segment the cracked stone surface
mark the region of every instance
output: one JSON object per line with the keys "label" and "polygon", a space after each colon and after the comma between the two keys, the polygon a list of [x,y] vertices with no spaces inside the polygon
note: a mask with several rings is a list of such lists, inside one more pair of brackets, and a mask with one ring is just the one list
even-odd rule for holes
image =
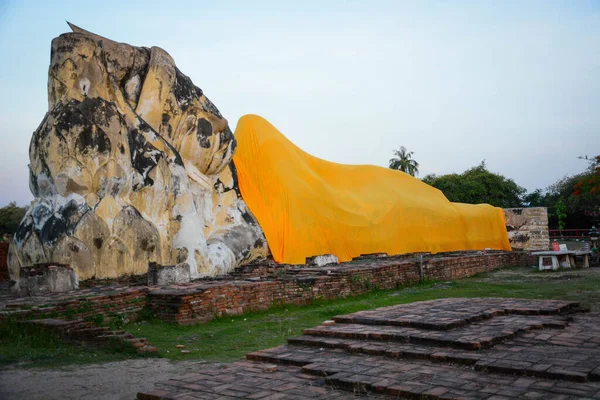
{"label": "cracked stone surface", "polygon": [[268,250],[262,230],[241,197],[232,158],[237,144],[227,121],[199,87],[178,69],[172,58],[164,49],[139,47],[113,41],[71,25],[73,31],[53,39],[48,77],[48,112],[32,136],[29,152],[30,166],[30,187],[34,200],[14,236],[8,252],[10,278],[18,288],[21,268],[39,264],[55,263],[71,265],[81,280],[144,274],[150,261],[163,265],[186,265],[192,278],[223,274],[267,254]]}

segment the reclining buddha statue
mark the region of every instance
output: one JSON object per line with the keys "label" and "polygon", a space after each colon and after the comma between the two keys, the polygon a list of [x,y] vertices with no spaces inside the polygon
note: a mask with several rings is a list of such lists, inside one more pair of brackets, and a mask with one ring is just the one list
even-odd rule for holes
{"label": "reclining buddha statue", "polygon": [[303,264],[307,256],[334,254],[343,262],[363,253],[385,252],[389,254],[484,249],[510,249],[502,210],[488,205],[451,204],[441,192],[404,173],[380,167],[343,165],[321,160],[300,150],[264,119],[250,114],[239,119],[234,136],[226,119],[200,89],[178,69],[170,55],[159,47],[145,48],[118,43],[71,25],[72,31],[53,40],[48,80],[48,111],[32,137],[29,151],[30,188],[34,198],[9,247],[9,269],[12,281],[18,281],[20,268],[43,263],[70,264],[81,280],[147,273],[149,261],[161,264],[188,264],[192,278],[225,274],[242,265],[271,255],[277,263]]}

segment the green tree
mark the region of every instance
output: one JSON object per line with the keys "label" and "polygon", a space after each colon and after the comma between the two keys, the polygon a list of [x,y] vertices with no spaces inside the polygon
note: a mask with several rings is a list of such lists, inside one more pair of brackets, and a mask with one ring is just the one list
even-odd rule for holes
{"label": "green tree", "polygon": [[488,171],[487,167],[484,160],[477,166],[466,171],[461,174],[433,175],[428,175],[423,178],[424,182],[442,191],[449,201],[473,204],[485,203],[502,208],[519,207],[523,206],[523,200],[526,190],[518,185],[512,180],[498,174]]}
{"label": "green tree", "polygon": [[16,230],[27,210],[27,207],[18,207],[16,202],[10,202],[7,206],[0,208],[0,235],[9,234],[13,234]]}
{"label": "green tree", "polygon": [[[586,228],[600,221],[600,156],[594,158],[584,157],[579,158],[589,161],[589,165],[585,172],[561,178],[547,188],[543,192],[539,189],[525,196],[525,200],[534,198],[529,206],[543,206],[548,208],[549,223],[550,229],[571,228]],[[538,192],[542,196],[537,196]]]}
{"label": "green tree", "polygon": [[555,207],[556,211],[556,215],[558,220],[558,229],[561,230],[565,229],[567,216],[566,207],[562,199],[557,202]]}
{"label": "green tree", "polygon": [[403,145],[397,150],[393,150],[394,156],[393,158],[389,160],[389,168],[392,169],[401,171],[406,173],[412,176],[417,176],[419,172],[418,169],[419,165],[420,164],[413,159],[414,152],[407,150]]}
{"label": "green tree", "polygon": [[[594,158],[590,158],[586,156],[580,157],[579,158],[589,161],[590,165],[587,172],[580,179],[575,186],[576,190],[574,191],[573,195],[577,197],[582,196],[589,195],[596,199],[597,199],[600,194],[600,154]],[[594,205],[598,206],[597,201]]]}
{"label": "green tree", "polygon": [[527,194],[523,197],[523,204],[529,207],[538,207],[543,206],[545,205],[544,201],[545,199],[543,191],[541,189],[537,189],[532,192]]}

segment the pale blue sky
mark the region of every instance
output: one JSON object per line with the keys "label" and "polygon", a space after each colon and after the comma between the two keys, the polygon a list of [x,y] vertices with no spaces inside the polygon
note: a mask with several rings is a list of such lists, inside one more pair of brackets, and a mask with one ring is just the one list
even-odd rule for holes
{"label": "pale blue sky", "polygon": [[511,178],[528,189],[544,188],[564,175],[582,171],[586,165],[576,156],[600,154],[600,1],[288,1],[80,1],[0,1],[0,152],[0,206],[14,200],[25,205],[32,197],[28,189],[27,154],[30,137],[47,111],[46,83],[51,39],[69,30],[65,20],[112,39],[136,45],[162,47],[172,55],[181,70],[210,97],[234,128],[241,114],[256,113],[268,119],[297,145],[317,157],[342,163],[387,165],[392,149],[404,144],[421,164],[421,174],[461,172],[485,159],[490,169]]}

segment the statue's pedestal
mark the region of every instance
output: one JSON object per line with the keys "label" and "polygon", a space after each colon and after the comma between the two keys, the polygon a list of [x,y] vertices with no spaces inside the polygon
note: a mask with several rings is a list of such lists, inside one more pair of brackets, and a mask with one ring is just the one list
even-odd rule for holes
{"label": "statue's pedestal", "polygon": [[324,254],[322,255],[314,256],[306,258],[306,264],[310,266],[315,266],[320,267],[325,265],[334,264],[338,264],[339,262],[337,256],[330,254]]}
{"label": "statue's pedestal", "polygon": [[187,263],[183,263],[175,265],[160,265],[156,263],[149,263],[148,272],[148,286],[177,284],[184,283],[189,283],[191,280],[190,267]]}
{"label": "statue's pedestal", "polygon": [[20,269],[19,285],[14,288],[18,290],[24,295],[33,296],[50,293],[57,293],[71,291],[79,288],[79,283],[77,275],[71,267],[64,265],[38,265],[31,267],[25,267]]}

